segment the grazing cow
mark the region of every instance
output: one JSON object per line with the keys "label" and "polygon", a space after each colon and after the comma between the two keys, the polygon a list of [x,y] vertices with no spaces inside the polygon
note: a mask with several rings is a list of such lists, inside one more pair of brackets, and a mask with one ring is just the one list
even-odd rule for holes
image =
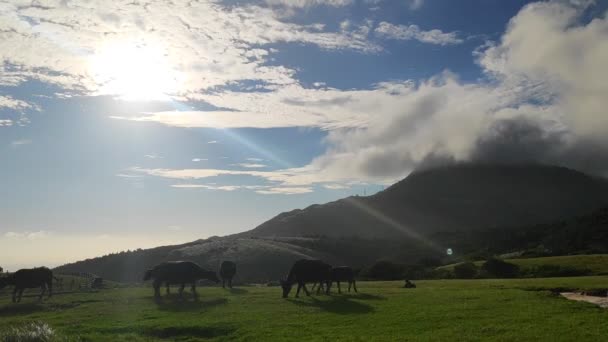
{"label": "grazing cow", "polygon": [[144,280],[154,279],[153,284],[155,296],[156,298],[160,298],[160,286],[164,281],[167,285],[167,293],[169,288],[169,284],[181,284],[179,291],[181,297],[186,283],[191,284],[191,289],[194,296],[197,296],[196,289],[196,282],[200,279],[207,279],[218,283],[219,280],[215,272],[206,270],[202,268],[194,262],[186,261],[174,261],[170,262],[164,262],[145,272]]}
{"label": "grazing cow", "polygon": [[[331,283],[331,266],[319,260],[311,260],[301,259],[294,263],[290,271],[286,280],[281,280],[281,284],[283,291],[283,298],[287,298],[292,288],[293,284],[297,283],[298,285],[297,291],[295,297],[299,297],[300,290],[303,288],[307,296],[311,295],[305,285],[307,283],[314,283],[318,282],[322,283],[326,283],[326,292],[328,295]],[[319,293],[322,287],[319,287],[316,292]]]}
{"label": "grazing cow", "polygon": [[8,285],[13,285],[14,287],[12,298],[13,303],[20,302],[22,297],[23,291],[27,288],[41,288],[41,292],[39,298],[40,301],[48,288],[48,298],[52,297],[52,281],[54,277],[52,272],[49,268],[43,267],[28,269],[21,269],[10,275],[9,276],[0,278],[0,289]]}
{"label": "grazing cow", "polygon": [[236,273],[236,265],[234,262],[230,261],[223,261],[221,264],[219,272],[220,276],[222,280],[222,287],[225,288],[225,284],[227,280],[228,282],[228,287],[232,289],[232,280]]}
{"label": "grazing cow", "polygon": [[332,268],[331,273],[331,278],[332,282],[337,282],[338,292],[341,293],[341,289],[340,284],[341,281],[347,281],[349,285],[348,292],[352,291],[351,290],[351,286],[353,287],[355,292],[358,292],[356,286],[355,276],[354,272],[352,268],[347,266],[336,267]]}

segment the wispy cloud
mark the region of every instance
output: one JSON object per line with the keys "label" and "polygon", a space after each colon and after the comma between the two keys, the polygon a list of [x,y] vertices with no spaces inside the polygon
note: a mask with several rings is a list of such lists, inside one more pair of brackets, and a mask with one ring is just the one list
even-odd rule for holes
{"label": "wispy cloud", "polygon": [[211,144],[216,144],[219,142],[216,140],[211,140],[213,141],[209,141],[206,143]]}
{"label": "wispy cloud", "polygon": [[438,29],[434,29],[426,31],[421,29],[416,25],[396,25],[386,22],[382,22],[376,27],[375,31],[376,35],[382,38],[400,40],[416,40],[425,43],[440,45],[453,45],[462,43],[464,40],[458,37],[457,32],[450,32],[446,33]]}
{"label": "wispy cloud", "polygon": [[11,231],[7,232],[3,235],[5,238],[12,239],[19,239],[36,240],[43,239],[47,238],[51,236],[51,232],[50,231],[42,230],[38,230],[40,231],[35,231],[29,232],[31,231],[15,232]]}
{"label": "wispy cloud", "polygon": [[209,159],[205,158],[194,158],[193,157],[192,162],[197,162],[206,161]]}
{"label": "wispy cloud", "polygon": [[267,165],[258,163],[239,163],[235,164],[231,164],[231,165],[246,168],[263,168],[267,167]]}
{"label": "wispy cloud", "polygon": [[22,146],[23,145],[27,145],[32,143],[32,140],[26,139],[22,139],[20,140],[16,140],[11,142],[11,146],[16,147]]}
{"label": "wispy cloud", "polygon": [[281,195],[292,195],[309,193],[313,192],[313,189],[309,187],[272,187],[270,188],[256,191],[257,193],[267,195],[272,195],[276,194]]}

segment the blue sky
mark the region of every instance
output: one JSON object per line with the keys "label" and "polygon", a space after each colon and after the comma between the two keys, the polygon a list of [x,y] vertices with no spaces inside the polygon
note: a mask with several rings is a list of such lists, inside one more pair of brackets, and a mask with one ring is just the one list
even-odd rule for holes
{"label": "blue sky", "polygon": [[[140,3],[40,1],[0,1],[0,265],[10,268],[41,264],[53,265],[110,252],[180,242],[249,230],[280,212],[357,194],[371,194],[384,188],[435,157],[461,161],[472,160],[481,155],[480,141],[501,145],[492,159],[511,158],[507,153],[605,175],[607,166],[602,156],[608,122],[604,113],[608,51],[608,1],[571,0],[538,2],[490,0],[437,1],[429,0],[262,0],[181,2],[145,1]],[[512,120],[539,128],[533,138],[500,128]]]}

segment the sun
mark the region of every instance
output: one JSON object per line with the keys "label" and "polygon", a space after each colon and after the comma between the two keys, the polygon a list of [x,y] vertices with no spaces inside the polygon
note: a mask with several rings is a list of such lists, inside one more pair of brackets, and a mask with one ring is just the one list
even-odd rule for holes
{"label": "sun", "polygon": [[94,80],[98,87],[98,94],[103,95],[114,95],[128,101],[168,101],[171,95],[179,92],[180,73],[174,70],[167,56],[166,50],[156,45],[129,43],[125,42],[119,43],[115,42],[104,45],[90,58],[90,70]]}

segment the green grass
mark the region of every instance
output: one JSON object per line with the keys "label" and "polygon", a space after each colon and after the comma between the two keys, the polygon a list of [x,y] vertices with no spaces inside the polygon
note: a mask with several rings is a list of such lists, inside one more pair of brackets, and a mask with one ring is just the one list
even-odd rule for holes
{"label": "green grass", "polygon": [[608,277],[577,277],[569,278],[494,280],[447,280],[419,281],[417,289],[404,289],[401,282],[359,282],[360,294],[304,297],[283,299],[279,287],[242,287],[231,291],[218,288],[200,288],[200,301],[194,301],[189,295],[184,302],[173,296],[154,302],[151,288],[132,288],[110,289],[94,293],[80,293],[59,295],[38,304],[33,297],[24,298],[22,304],[11,304],[6,296],[0,297],[0,332],[7,331],[31,322],[44,322],[58,335],[70,340],[103,341],[152,341],[165,339],[183,341],[194,341],[207,339],[226,340],[269,340],[436,341],[527,341],[531,340],[552,341],[608,341],[608,312],[590,304],[570,301],[557,296],[550,290],[556,288],[596,289],[608,287]]}
{"label": "green grass", "polygon": [[[547,265],[567,267],[583,270],[589,270],[595,275],[608,275],[608,254],[596,254],[594,255],[579,255],[559,256],[530,258],[523,258],[505,259],[505,261],[518,265],[522,270],[529,269],[543,265]],[[452,270],[456,264],[450,264],[452,265],[441,266],[438,269]],[[477,266],[481,266],[485,261],[474,262]]]}

